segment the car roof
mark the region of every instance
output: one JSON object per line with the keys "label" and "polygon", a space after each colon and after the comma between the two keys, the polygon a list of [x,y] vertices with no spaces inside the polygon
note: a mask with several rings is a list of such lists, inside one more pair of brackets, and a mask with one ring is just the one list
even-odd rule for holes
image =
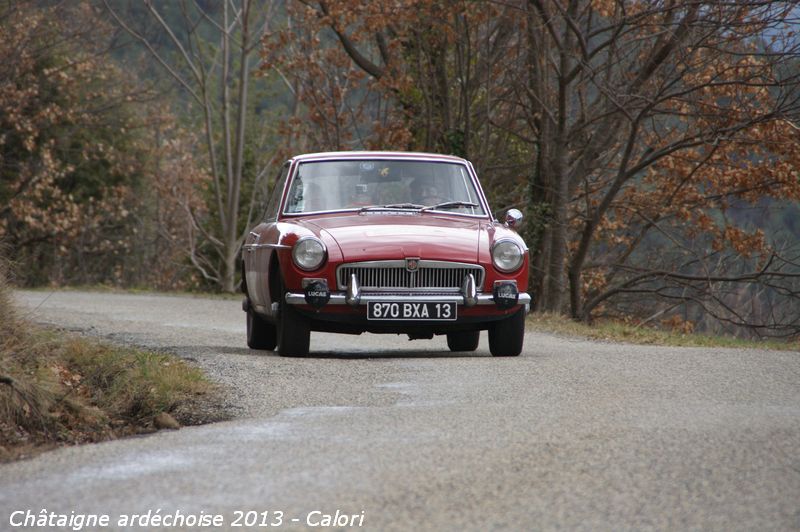
{"label": "car roof", "polygon": [[382,158],[391,159],[410,159],[447,162],[467,163],[466,159],[454,156],[420,152],[377,151],[339,151],[337,152],[324,152],[303,154],[292,157],[289,161],[296,162],[323,160],[359,159],[366,158],[378,159]]}

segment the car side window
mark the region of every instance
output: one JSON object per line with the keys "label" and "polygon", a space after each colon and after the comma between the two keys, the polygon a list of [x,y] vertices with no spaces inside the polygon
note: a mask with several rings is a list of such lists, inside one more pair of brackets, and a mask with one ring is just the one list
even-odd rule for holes
{"label": "car side window", "polygon": [[283,166],[283,167],[277,179],[272,191],[264,217],[265,221],[273,221],[277,219],[278,212],[282,194],[289,171],[289,165],[287,164]]}

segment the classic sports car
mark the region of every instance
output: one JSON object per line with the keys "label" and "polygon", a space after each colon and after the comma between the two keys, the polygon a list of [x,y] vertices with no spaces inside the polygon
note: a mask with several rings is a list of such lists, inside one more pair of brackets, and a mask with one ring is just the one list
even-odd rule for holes
{"label": "classic sports car", "polygon": [[512,229],[523,217],[517,209],[509,210],[502,224],[493,217],[471,163],[461,158],[419,153],[369,152],[340,152],[303,155],[287,160],[278,178],[262,222],[251,231],[243,247],[243,308],[247,314],[247,344],[254,349],[278,350],[282,356],[307,356],[311,331],[359,334],[363,332],[406,334],[412,339],[429,339],[445,333],[451,351],[474,351],[478,346],[480,330],[488,330],[490,349],[493,356],[517,356],[522,350],[525,315],[532,300],[527,292],[529,251],[521,238]]}

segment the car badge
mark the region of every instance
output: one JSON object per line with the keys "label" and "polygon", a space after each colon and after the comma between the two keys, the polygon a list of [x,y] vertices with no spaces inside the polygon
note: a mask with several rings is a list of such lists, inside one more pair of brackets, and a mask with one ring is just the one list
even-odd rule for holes
{"label": "car badge", "polygon": [[406,268],[408,272],[415,272],[418,270],[419,262],[419,258],[406,258]]}

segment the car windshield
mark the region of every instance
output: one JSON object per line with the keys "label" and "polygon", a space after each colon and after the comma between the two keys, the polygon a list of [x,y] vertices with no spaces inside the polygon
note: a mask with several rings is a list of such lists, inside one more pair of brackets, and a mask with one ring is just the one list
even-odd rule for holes
{"label": "car windshield", "polygon": [[365,210],[435,210],[474,215],[485,215],[478,193],[465,164],[441,162],[364,159],[359,160],[308,162],[301,163],[292,182],[286,202],[284,213],[306,213],[352,209]]}

